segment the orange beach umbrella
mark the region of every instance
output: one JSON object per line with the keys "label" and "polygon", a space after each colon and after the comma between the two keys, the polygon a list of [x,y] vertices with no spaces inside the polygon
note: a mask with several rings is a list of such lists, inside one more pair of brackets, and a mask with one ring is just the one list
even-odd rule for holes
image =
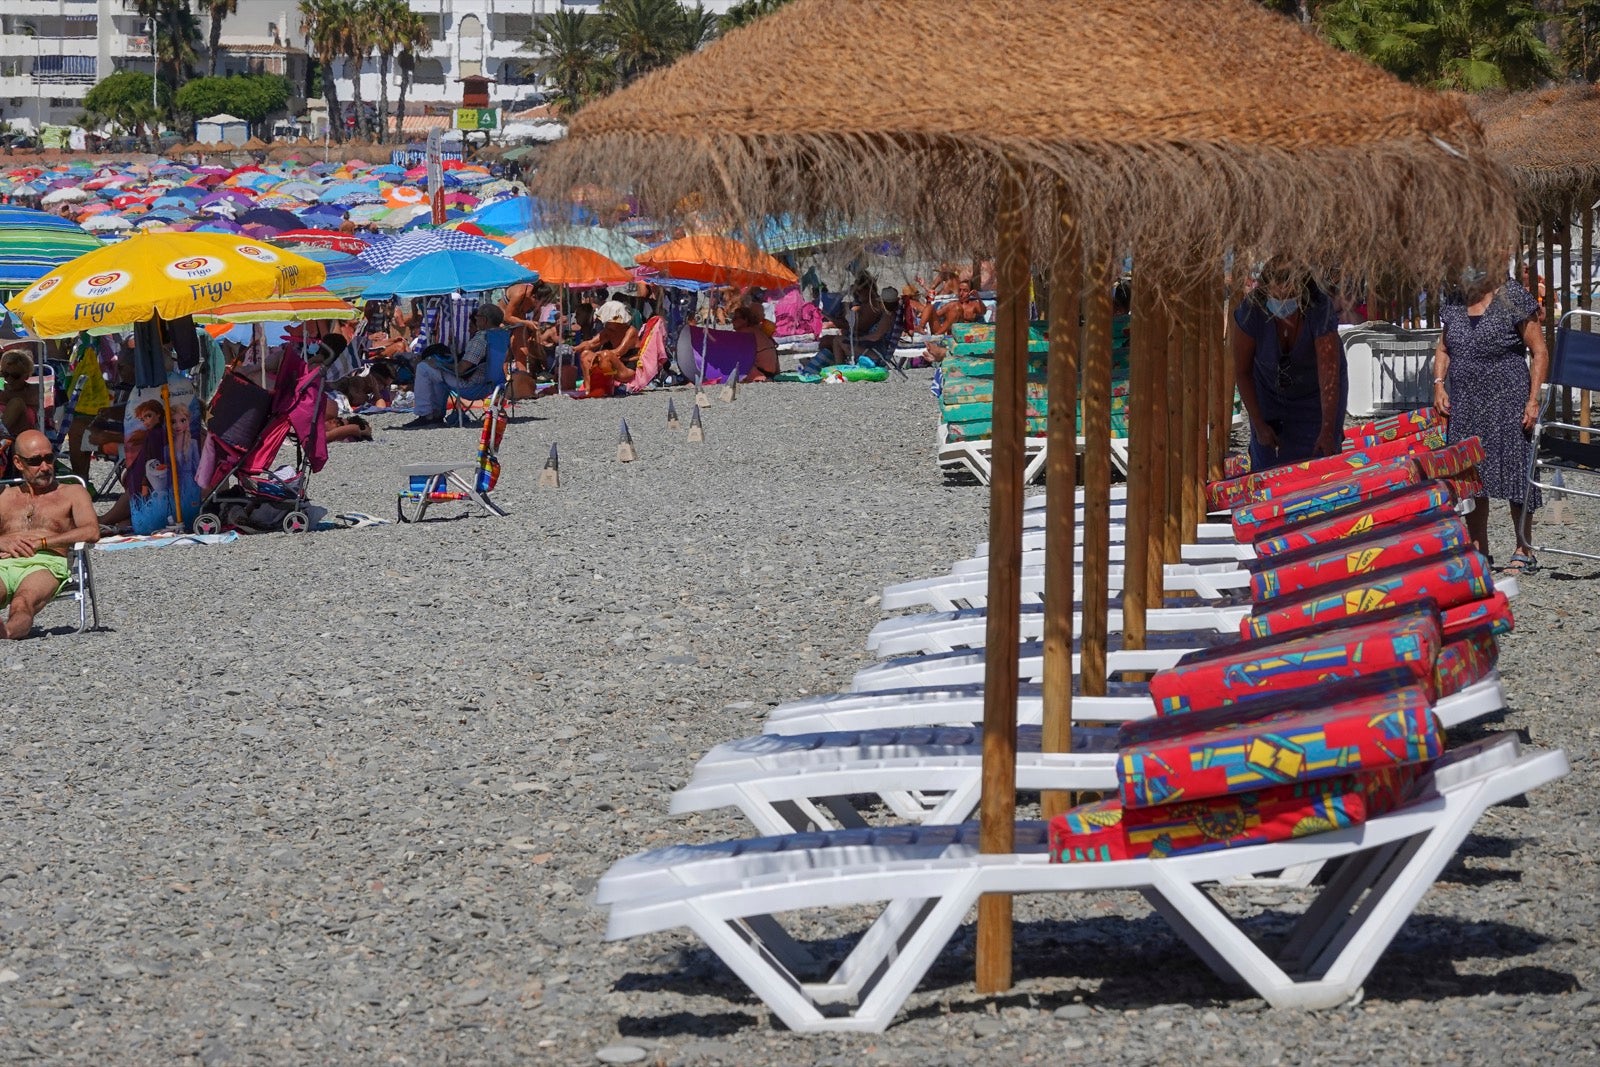
{"label": "orange beach umbrella", "polygon": [[628,269],[600,253],[587,248],[568,245],[554,245],[529,249],[511,257],[518,263],[537,273],[542,281],[550,284],[584,287],[603,285],[618,285],[631,282],[635,279]]}
{"label": "orange beach umbrella", "polygon": [[782,289],[797,283],[797,276],[774,257],[726,237],[711,235],[693,235],[672,241],[636,256],[636,262],[670,278],[714,284]]}

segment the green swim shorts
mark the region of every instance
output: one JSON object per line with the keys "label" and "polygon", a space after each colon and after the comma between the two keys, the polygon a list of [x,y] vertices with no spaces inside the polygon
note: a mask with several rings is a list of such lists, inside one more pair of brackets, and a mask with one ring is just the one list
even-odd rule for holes
{"label": "green swim shorts", "polygon": [[52,553],[39,553],[28,557],[8,558],[0,559],[0,580],[4,583],[7,603],[14,597],[21,582],[29,574],[41,568],[49,571],[57,580],[58,591],[70,578],[68,563],[65,557]]}

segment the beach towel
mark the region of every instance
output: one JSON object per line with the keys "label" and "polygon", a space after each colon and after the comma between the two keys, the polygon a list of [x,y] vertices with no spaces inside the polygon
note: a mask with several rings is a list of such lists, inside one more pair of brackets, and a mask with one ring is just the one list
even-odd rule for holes
{"label": "beach towel", "polygon": [[822,313],[814,304],[806,301],[799,286],[791,286],[779,295],[774,307],[773,319],[777,336],[794,337],[805,335],[815,338],[819,336],[824,324]]}
{"label": "beach towel", "polygon": [[128,535],[105,537],[95,543],[94,548],[103,551],[111,551],[133,549],[226,544],[239,539],[240,533],[231,531],[217,534],[170,534]]}
{"label": "beach towel", "polygon": [[666,330],[662,318],[658,315],[648,320],[643,327],[639,358],[635,376],[625,384],[629,393],[644,392],[655,379],[667,357],[665,338]]}

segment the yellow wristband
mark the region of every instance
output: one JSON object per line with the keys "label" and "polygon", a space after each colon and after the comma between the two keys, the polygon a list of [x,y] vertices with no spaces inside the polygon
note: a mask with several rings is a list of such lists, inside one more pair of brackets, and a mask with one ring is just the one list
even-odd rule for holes
{"label": "yellow wristband", "polygon": [[48,536],[40,536],[38,548],[42,550],[47,547],[48,540]]}

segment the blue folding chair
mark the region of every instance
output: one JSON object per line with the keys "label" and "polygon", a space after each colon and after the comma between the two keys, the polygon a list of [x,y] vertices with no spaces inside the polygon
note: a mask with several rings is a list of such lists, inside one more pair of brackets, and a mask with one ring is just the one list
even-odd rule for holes
{"label": "blue folding chair", "polygon": [[[1529,485],[1552,497],[1574,496],[1600,500],[1600,490],[1575,488],[1566,484],[1568,477],[1600,476],[1600,428],[1558,421],[1561,394],[1566,388],[1600,392],[1600,332],[1586,332],[1582,327],[1588,325],[1600,331],[1600,313],[1576,309],[1563,315],[1558,326],[1547,388],[1532,434],[1533,455],[1528,474]],[[1533,510],[1524,509],[1524,539],[1537,554],[1547,552],[1600,561],[1598,554],[1532,541]],[[1551,481],[1543,481],[1544,472],[1551,472]]]}
{"label": "blue folding chair", "polygon": [[[495,328],[487,331],[487,369],[485,379],[474,387],[452,389],[447,396],[446,422],[454,414],[456,426],[465,426],[470,403],[489,399],[497,390],[503,390],[508,398],[510,392],[506,387],[508,378],[507,369],[511,332],[504,328]],[[513,409],[515,401],[509,401]]]}

